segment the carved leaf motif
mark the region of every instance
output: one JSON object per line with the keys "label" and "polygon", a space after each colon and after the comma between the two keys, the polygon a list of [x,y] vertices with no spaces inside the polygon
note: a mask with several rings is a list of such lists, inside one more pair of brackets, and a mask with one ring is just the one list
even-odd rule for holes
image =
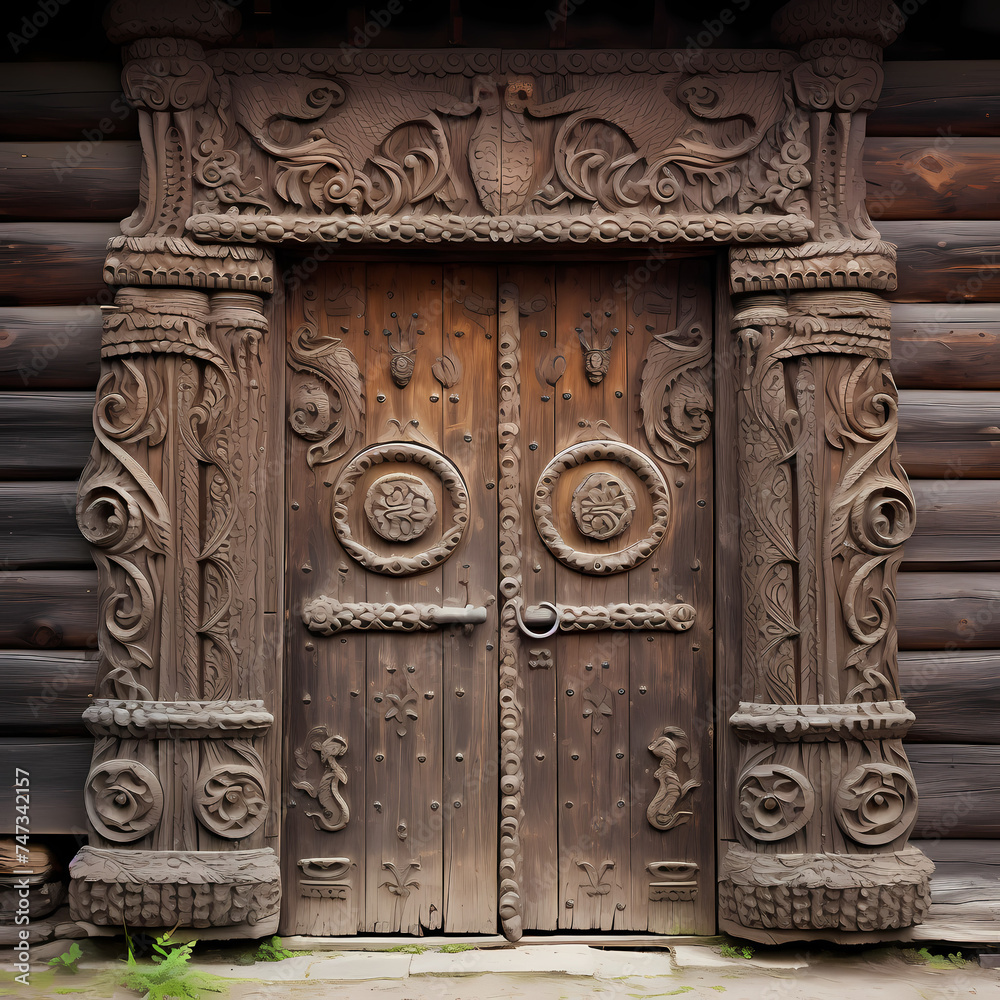
{"label": "carved leaf motif", "polygon": [[418,872],[422,869],[420,862],[410,861],[401,872],[394,862],[384,862],[382,866],[383,870],[389,872],[391,878],[380,883],[380,887],[388,888],[389,892],[404,899],[410,895],[411,889],[420,888],[421,882],[415,877],[411,876],[410,872]]}
{"label": "carved leaf motif", "polygon": [[540,382],[543,382],[554,388],[565,372],[567,364],[565,357],[561,354],[557,355],[550,354],[536,364],[536,373]]}
{"label": "carved leaf motif", "polygon": [[640,408],[646,438],[655,454],[665,461],[694,468],[695,446],[710,435],[713,404],[708,366],[711,355],[710,335],[696,319],[697,291],[689,288],[682,298],[681,321],[676,329],[653,337],[648,348],[641,375]]}
{"label": "carved leaf motif", "polygon": [[612,887],[610,881],[605,881],[605,875],[615,869],[616,863],[611,860],[604,860],[598,869],[591,863],[583,861],[576,861],[577,865],[582,869],[587,876],[589,882],[585,885],[581,884],[585,889],[588,896],[601,896],[609,894]]}
{"label": "carved leaf motif", "polygon": [[446,389],[451,388],[461,380],[463,370],[460,360],[449,353],[444,356],[439,356],[431,368],[434,378]]}

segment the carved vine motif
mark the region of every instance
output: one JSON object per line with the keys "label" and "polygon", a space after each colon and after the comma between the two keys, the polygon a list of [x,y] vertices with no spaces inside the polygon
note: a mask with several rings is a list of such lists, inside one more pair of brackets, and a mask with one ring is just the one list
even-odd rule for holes
{"label": "carved vine motif", "polygon": [[617,477],[604,473],[595,473],[587,476],[574,491],[571,508],[580,532],[586,536],[601,540],[615,537],[625,532],[631,524],[636,505],[635,495],[629,486]]}
{"label": "carved vine motif", "polygon": [[335,858],[307,858],[298,860],[297,865],[302,873],[298,883],[301,896],[345,900],[353,882],[347,877],[354,866],[350,859],[345,857]]}
{"label": "carved vine motif", "polygon": [[[665,726],[660,734],[649,746],[650,752],[661,760],[653,776],[659,783],[659,789],[647,808],[647,820],[654,828],[666,831],[687,822],[693,814],[693,810],[680,808],[689,794],[701,785],[700,761],[696,749],[692,747],[685,731],[677,727]],[[686,769],[688,777],[682,782],[680,768]]]}
{"label": "carved vine motif", "polygon": [[387,888],[392,895],[405,899],[409,897],[412,889],[417,889],[421,888],[421,882],[410,872],[418,872],[422,869],[419,861],[411,861],[400,870],[400,866],[393,862],[383,862],[382,867],[392,877],[380,882],[380,888]]}
{"label": "carved vine motif", "polygon": [[605,859],[597,869],[592,863],[584,861],[576,861],[577,866],[583,870],[587,877],[587,883],[580,883],[581,888],[583,888],[588,896],[595,897],[607,895],[611,892],[612,886],[610,881],[606,881],[605,877],[609,872],[613,872],[616,866],[615,861]]}
{"label": "carved vine motif", "polygon": [[[542,471],[534,492],[533,515],[540,536],[554,556],[569,567],[583,573],[602,575],[617,573],[634,567],[649,557],[663,539],[668,525],[670,506],[667,484],[657,467],[640,452],[628,445],[611,440],[598,440],[572,446],[557,454]],[[652,504],[651,521],[644,538],[617,551],[606,553],[590,553],[575,549],[566,543],[555,524],[552,497],[557,484],[564,473],[589,461],[606,461],[619,462],[631,470],[647,490]]]}
{"label": "carved vine motif", "polygon": [[[681,292],[678,325],[674,330],[651,337],[641,372],[640,407],[646,439],[656,455],[665,461],[693,468],[697,445],[709,437],[713,404],[709,363],[711,356],[711,334],[698,315],[698,288],[686,287]],[[651,311],[661,311],[656,302],[648,301],[643,304]]]}
{"label": "carved vine motif", "polygon": [[[348,748],[346,739],[338,735],[331,735],[327,727],[323,725],[311,729],[303,746],[295,748],[296,778],[292,782],[293,788],[303,791],[318,803],[320,811],[307,811],[306,816],[312,818],[316,829],[334,832],[345,828],[350,821],[350,810],[341,788],[347,783],[348,776],[340,762]],[[319,766],[319,776],[315,777],[317,758]]]}
{"label": "carved vine motif", "polygon": [[917,793],[912,774],[903,768],[883,763],[870,763],[853,768],[842,780],[835,799],[835,816],[842,830],[855,841],[868,845],[886,844],[909,831],[916,817]]}
{"label": "carved vine motif", "polygon": [[[333,519],[334,529],[342,546],[359,563],[371,571],[394,576],[410,575],[433,567],[445,561],[461,540],[469,520],[469,500],[466,486],[459,470],[441,454],[427,447],[406,442],[394,442],[371,447],[357,454],[341,472],[334,490]],[[357,540],[351,526],[350,501],[360,480],[369,470],[386,463],[414,463],[422,466],[437,476],[442,482],[451,511],[451,516],[440,539],[428,549],[408,555],[381,555]]]}
{"label": "carved vine motif", "polygon": [[266,804],[265,779],[260,770],[245,764],[219,764],[201,775],[201,787],[193,796],[195,812],[199,820],[207,829],[220,836],[232,839],[239,839],[247,836],[260,827],[266,817]]}
{"label": "carved vine motif", "polygon": [[661,861],[648,863],[645,868],[656,880],[650,882],[648,896],[650,901],[688,902],[697,899],[699,865],[694,862]]}
{"label": "carved vine motif", "polygon": [[364,504],[364,509],[373,530],[381,537],[390,541],[409,541],[420,537],[435,521],[437,510],[433,495],[421,479],[414,476],[399,474],[382,477],[370,485]]}
{"label": "carved vine motif", "polygon": [[93,766],[88,777],[85,792],[85,802],[89,818],[100,835],[109,841],[125,843],[139,839],[154,830],[160,821],[163,810],[163,791],[155,774],[143,764],[129,760],[110,760]]}
{"label": "carved vine motif", "polygon": [[[618,332],[618,327],[605,330],[606,323],[595,323],[592,312],[588,311],[583,314],[589,329],[578,327],[574,329],[578,335],[584,355],[585,371],[590,384],[600,384],[609,370],[611,349]],[[605,321],[611,317],[611,312],[604,312]]]}

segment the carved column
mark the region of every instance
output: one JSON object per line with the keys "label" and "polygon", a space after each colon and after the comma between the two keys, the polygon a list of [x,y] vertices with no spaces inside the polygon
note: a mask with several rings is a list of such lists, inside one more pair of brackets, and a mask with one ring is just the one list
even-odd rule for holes
{"label": "carved column", "polygon": [[192,176],[207,163],[203,123],[217,116],[218,84],[203,57],[201,42],[219,42],[236,28],[227,5],[174,3],[169,14],[146,14],[134,4],[118,2],[108,11],[109,36],[127,45],[124,78],[127,97],[138,110],[144,150],[143,203],[109,247],[107,279],[122,286],[104,324],[102,371],[94,417],[96,443],[79,487],[78,520],[98,567],[101,659],[95,696],[84,717],[97,740],[84,798],[93,835],[71,864],[71,905],[74,918],[126,927],[224,927],[227,934],[258,936],[276,931],[280,888],[277,862],[279,743],[274,715],[280,698],[280,538],[276,521],[283,467],[269,391],[273,375],[262,291],[270,287],[269,263],[260,251],[196,245],[185,238],[184,221],[191,212]]}
{"label": "carved column", "polygon": [[800,247],[733,249],[734,330],[738,343],[743,602],[743,700],[730,721],[742,743],[733,804],[738,843],[730,847],[720,870],[720,924],[732,934],[764,940],[811,937],[859,941],[920,921],[928,908],[931,862],[906,842],[916,817],[916,788],[901,740],[913,718],[898,695],[894,584],[903,542],[914,528],[914,502],[896,450],[897,398],[889,367],[889,308],[876,291],[894,287],[894,247],[880,241],[865,211],[861,158],[865,118],[881,89],[881,47],[892,40],[901,21],[892,3],[802,0],[783,9],[775,20],[780,38],[801,47],[803,62],[793,73],[797,102],[810,113],[813,241]]}

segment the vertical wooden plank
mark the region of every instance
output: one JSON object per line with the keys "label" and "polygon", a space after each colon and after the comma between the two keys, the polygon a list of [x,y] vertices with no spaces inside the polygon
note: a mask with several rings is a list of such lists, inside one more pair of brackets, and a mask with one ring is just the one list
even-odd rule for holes
{"label": "vertical wooden plank", "polygon": [[[368,736],[366,900],[366,927],[369,932],[417,934],[442,927],[442,698],[442,633],[405,634],[373,631],[367,638]],[[442,354],[441,267],[418,265],[369,265],[368,274],[366,381],[369,391],[368,444],[381,440],[409,440],[442,449],[441,387],[432,376],[432,363]],[[439,604],[442,593],[442,568],[400,577],[368,573],[368,601]],[[389,371],[394,347],[404,352],[415,351],[413,373],[407,385],[399,387]],[[420,474],[411,463],[400,469],[384,464],[359,483],[358,496],[363,497],[370,482],[396,471]],[[440,518],[448,515],[443,491],[432,473],[424,480],[435,495]],[[363,512],[352,519],[363,533],[367,529]],[[420,550],[420,540],[408,544]]]}
{"label": "vertical wooden plank", "polygon": [[444,420],[444,453],[460,469],[469,489],[471,521],[462,544],[444,565],[442,598],[445,604],[487,606],[488,622],[469,629],[454,627],[444,631],[441,696],[443,714],[443,888],[445,933],[497,933],[497,883],[498,791],[496,758],[498,741],[497,682],[497,499],[496,268],[481,266],[447,266],[443,274],[443,350],[436,371]]}
{"label": "vertical wooden plank", "polygon": [[[556,646],[557,675],[558,789],[561,924],[567,928],[612,930],[626,925],[630,877],[628,786],[628,647],[609,632],[559,634]],[[612,329],[624,330],[624,266],[590,265],[557,268],[556,318],[559,331],[559,347],[567,366],[556,392],[556,451],[609,433],[627,434],[626,336],[621,332],[611,340],[608,373],[595,385],[588,380],[579,330],[600,347]],[[579,533],[569,509],[574,488],[594,472],[621,473],[618,463],[587,462],[562,477],[552,505],[564,538],[571,547],[590,551],[619,549],[627,535],[600,542]],[[559,603],[588,606],[628,601],[626,575],[588,576],[560,564],[555,568]],[[597,423],[607,421],[610,432]]]}

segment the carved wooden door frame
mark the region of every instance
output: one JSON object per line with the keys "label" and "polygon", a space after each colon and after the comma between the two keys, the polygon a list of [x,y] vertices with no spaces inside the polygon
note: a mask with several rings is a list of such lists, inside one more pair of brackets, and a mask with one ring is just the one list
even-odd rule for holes
{"label": "carved wooden door frame", "polygon": [[[93,456],[80,485],[79,522],[93,548],[99,575],[101,667],[87,723],[97,738],[85,795],[93,834],[72,865],[71,902],[74,917],[110,925],[219,927],[227,936],[272,934],[277,923],[281,674],[281,527],[274,515],[283,466],[281,416],[267,396],[283,379],[282,347],[268,331],[267,297],[276,290],[273,247],[306,241],[317,246],[314,263],[334,244],[493,243],[593,247],[668,243],[728,246],[733,338],[715,360],[739,353],[730,377],[737,410],[724,416],[734,436],[741,600],[718,581],[742,628],[719,643],[720,706],[739,740],[738,763],[724,750],[721,791],[720,924],[741,937],[870,940],[922,919],[929,903],[930,862],[907,842],[917,797],[901,739],[912,720],[897,685],[894,584],[902,543],[913,528],[913,501],[895,449],[896,399],[889,368],[889,309],[878,293],[895,286],[894,247],[881,241],[865,211],[861,153],[866,119],[882,87],[881,51],[902,24],[889,0],[796,0],[777,14],[778,41],[799,50],[546,52],[226,49],[239,26],[236,9],[184,0],[169,5],[116,0],[106,18],[111,40],[125,45],[124,92],[139,114],[143,151],[142,202],[109,245],[105,279],[120,288],[105,324]],[[519,864],[516,839],[506,839],[499,864],[500,893],[510,904]],[[518,738],[504,689],[501,745]],[[516,938],[518,921],[511,911],[504,926]]]}

